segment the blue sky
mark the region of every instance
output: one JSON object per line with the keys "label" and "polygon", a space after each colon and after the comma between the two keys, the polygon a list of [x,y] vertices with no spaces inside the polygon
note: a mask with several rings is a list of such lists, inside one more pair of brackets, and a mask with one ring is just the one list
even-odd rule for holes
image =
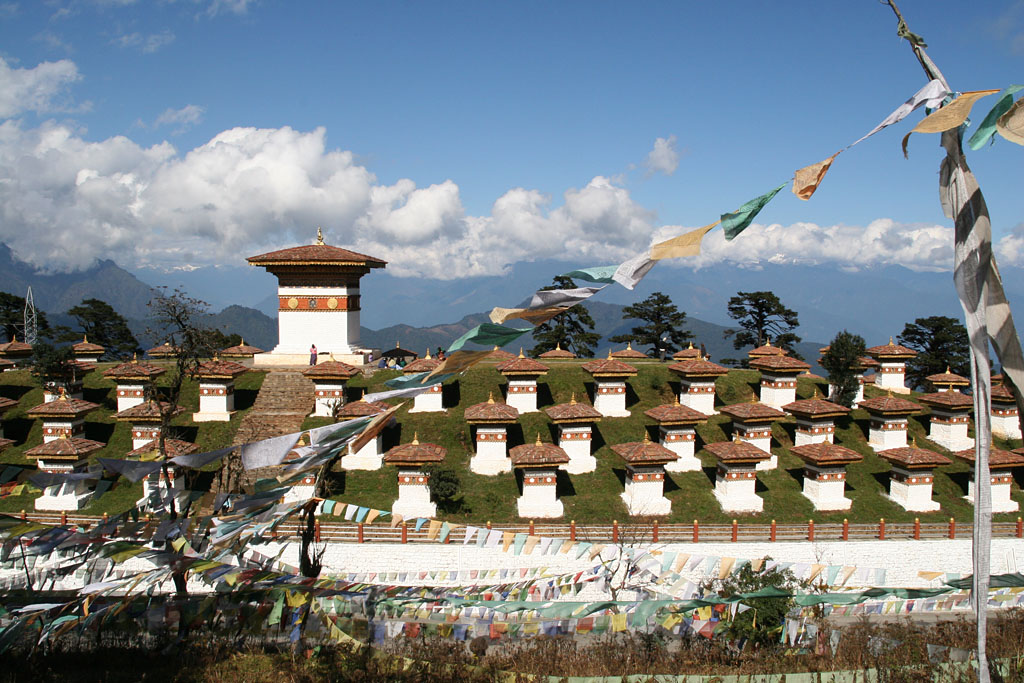
{"label": "blue sky", "polygon": [[[23,258],[57,267],[79,267],[98,257],[162,268],[241,262],[246,255],[310,240],[322,224],[329,241],[388,259],[394,274],[457,277],[499,272],[514,262],[556,256],[585,265],[621,260],[658,239],[705,224],[859,138],[926,82],[888,8],[872,0],[765,2],[296,3],[273,0],[56,0],[0,1],[0,143],[1,238]],[[840,155],[815,198],[803,203],[785,189],[738,241],[709,243],[709,256],[682,267],[727,260],[742,264],[803,259],[861,269],[888,260],[919,268],[949,268],[951,233],[937,201],[938,136],[914,135],[905,161],[898,146],[916,115]],[[903,0],[900,8],[956,90],[999,88],[1024,80],[1024,1]],[[969,157],[989,202],[1003,260],[1024,264],[1021,148],[1001,139]],[[990,97],[976,105],[977,121],[996,100]]]}

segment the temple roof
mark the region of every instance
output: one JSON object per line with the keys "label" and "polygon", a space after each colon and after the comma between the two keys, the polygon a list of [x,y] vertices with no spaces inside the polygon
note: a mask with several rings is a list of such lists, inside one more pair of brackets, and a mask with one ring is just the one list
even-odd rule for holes
{"label": "temple roof", "polygon": [[381,401],[368,402],[363,400],[346,402],[337,412],[337,417],[353,418],[377,415],[391,409],[391,405]]}
{"label": "temple roof", "polygon": [[909,415],[920,410],[922,406],[908,400],[889,395],[873,398],[861,401],[858,406],[873,414],[890,415]]}
{"label": "temple roof", "polygon": [[826,378],[810,372],[806,371],[798,375],[797,379],[805,379],[816,383],[826,381]]}
{"label": "temple roof", "polygon": [[585,403],[576,403],[575,394],[573,394],[570,402],[546,407],[543,410],[553,422],[557,423],[576,422],[598,422],[603,415],[590,405]]}
{"label": "temple roof", "polygon": [[516,354],[505,350],[495,345],[492,351],[485,358],[485,360],[499,362],[499,363],[512,360],[517,358]]}
{"label": "temple roof", "polygon": [[428,350],[427,356],[415,360],[406,365],[403,369],[403,374],[413,374],[431,371],[435,369],[443,362],[431,357]]}
{"label": "temple roof", "polygon": [[758,402],[748,402],[729,405],[720,408],[719,412],[728,415],[733,418],[744,422],[755,421],[772,421],[785,418],[786,414],[779,410],[768,405]]}
{"label": "temple roof", "polygon": [[302,371],[302,374],[309,378],[347,379],[355,376],[361,374],[361,370],[353,366],[343,362],[336,360],[332,359],[310,367]]}
{"label": "temple roof", "polygon": [[797,416],[813,418],[839,417],[850,412],[850,408],[819,398],[811,398],[813,399],[798,400],[782,406],[782,410]]}
{"label": "temple roof", "polygon": [[595,377],[624,377],[635,376],[637,372],[636,368],[628,364],[610,357],[586,362],[581,366],[583,370]]}
{"label": "temple roof", "polygon": [[[989,463],[990,469],[1007,469],[1024,466],[1024,448],[1008,451],[991,447],[989,457]],[[971,448],[955,452],[955,456],[973,465],[975,461],[975,449]]]}
{"label": "temple roof", "polygon": [[15,363],[12,362],[3,358],[0,358],[0,372],[10,369],[15,368]]}
{"label": "temple roof", "polygon": [[12,439],[0,438],[0,453],[4,450],[15,443]]}
{"label": "temple roof", "polygon": [[19,402],[15,400],[5,397],[0,397],[0,416],[9,409],[19,404]]}
{"label": "temple roof", "polygon": [[345,249],[321,243],[316,244],[299,246],[265,253],[247,258],[247,262],[256,266],[291,265],[321,265],[358,266],[368,268],[383,268],[388,264],[381,259]]}
{"label": "temple roof", "polygon": [[694,347],[690,341],[688,348],[680,350],[672,355],[673,358],[679,360],[698,359],[703,358],[700,349]]}
{"label": "temple roof", "polygon": [[936,452],[912,446],[884,450],[877,453],[879,457],[906,469],[930,469],[934,467],[951,464],[951,460],[947,457]]}
{"label": "temple roof", "polygon": [[677,399],[675,403],[659,405],[644,412],[644,414],[663,425],[691,425],[705,422],[708,418],[707,415],[690,407],[679,404]]}
{"label": "temple roof", "polygon": [[610,355],[612,358],[625,359],[649,359],[648,355],[642,352],[632,349],[631,342],[627,342],[627,346],[626,349],[611,352]]}
{"label": "temple roof", "polygon": [[751,349],[748,353],[748,358],[759,358],[773,356],[783,356],[787,354],[785,350],[779,347],[773,347],[769,340],[765,345]]}
{"label": "temple roof", "polygon": [[820,442],[812,444],[807,444],[790,448],[790,453],[809,463],[820,466],[844,466],[851,463],[861,461],[864,457],[859,453],[848,448],[828,442]]}
{"label": "temple roof", "polygon": [[64,393],[56,399],[36,406],[27,411],[26,415],[30,418],[49,418],[68,417],[77,418],[101,406],[81,399],[70,398]]}
{"label": "temple roof", "polygon": [[163,344],[149,349],[145,353],[152,358],[165,358],[177,355],[180,349],[178,347],[171,345],[168,341]]}
{"label": "temple roof", "polygon": [[756,463],[769,459],[771,454],[745,441],[736,440],[719,442],[706,443],[704,448],[723,463]]}
{"label": "temple roof", "polygon": [[106,351],[104,346],[88,342],[87,337],[83,337],[83,341],[73,344],[71,347],[74,353],[88,353],[90,354],[97,353],[101,354]]}
{"label": "temple roof", "polygon": [[896,360],[914,358],[918,353],[917,351],[908,347],[894,343],[892,337],[890,337],[889,344],[877,346],[866,349],[867,354],[876,359],[891,359]]}
{"label": "temple roof", "polygon": [[722,366],[707,360],[699,359],[681,361],[669,366],[668,370],[687,377],[715,377],[727,375],[729,370]]}
{"label": "temple roof", "polygon": [[568,463],[570,458],[562,448],[554,444],[541,442],[539,433],[536,442],[532,444],[524,444],[510,449],[509,453],[513,467],[534,467],[556,465]]}
{"label": "temple roof", "polygon": [[[164,442],[165,450],[168,457],[176,457],[182,455],[189,455],[200,451],[198,444],[177,439],[167,438]],[[157,452],[159,447],[158,439],[147,443],[142,446],[127,453],[125,457],[139,457]]]}
{"label": "temple roof", "polygon": [[496,365],[496,370],[505,375],[541,375],[546,373],[550,368],[536,360],[519,355]]}
{"label": "temple roof", "polygon": [[257,347],[245,344],[244,340],[242,340],[241,344],[224,349],[220,351],[220,356],[229,358],[240,357],[252,357],[257,354],[265,352],[264,350]]}
{"label": "temple roof", "polygon": [[0,356],[25,357],[32,355],[32,346],[26,343],[17,341],[14,337],[11,341],[0,344]]}
{"label": "temple roof", "polygon": [[132,361],[123,363],[108,369],[103,372],[103,376],[116,380],[141,380],[145,381],[153,379],[165,373],[167,369],[145,362],[140,362],[133,359]]}
{"label": "temple roof", "polygon": [[446,449],[435,444],[418,442],[418,438],[414,435],[414,440],[406,444],[402,444],[391,449],[385,454],[383,459],[385,463],[399,465],[417,465],[443,461],[446,455]]}
{"label": "temple roof", "polygon": [[200,378],[234,378],[247,372],[248,368],[244,365],[231,361],[220,360],[216,358],[198,365],[197,374]]}
{"label": "temple roof", "polygon": [[795,374],[801,372],[809,370],[810,364],[787,355],[767,355],[754,358],[749,362],[749,366],[754,369],[778,372],[791,372]]}
{"label": "temple roof", "polygon": [[464,418],[467,423],[505,423],[514,422],[518,419],[519,413],[518,409],[505,403],[494,402],[492,393],[488,401],[467,407],[464,413]]}
{"label": "temple roof", "polygon": [[861,356],[854,367],[863,370],[877,367],[881,366],[879,362],[873,358],[869,356]]}
{"label": "temple roof", "polygon": [[918,397],[918,401],[926,405],[954,409],[968,410],[973,407],[973,398],[960,392],[956,388],[948,391],[925,394]]}
{"label": "temple roof", "polygon": [[69,438],[61,437],[24,451],[24,455],[35,458],[72,460],[77,461],[85,458],[106,446],[106,444],[92,440],[76,437]]}
{"label": "temple roof", "polygon": [[1014,403],[1015,401],[1012,391],[1009,387],[1001,383],[1000,384],[991,386],[991,399],[1001,403]]}
{"label": "temple roof", "polygon": [[657,443],[651,442],[645,430],[643,441],[617,444],[611,446],[612,450],[629,464],[638,465],[660,465],[677,460],[679,456],[674,452]]}
{"label": "temple roof", "polygon": [[571,359],[577,357],[570,351],[561,349],[560,344],[556,344],[556,348],[543,353],[538,356],[539,358],[548,359]]}
{"label": "temple roof", "polygon": [[[151,399],[132,407],[119,412],[114,416],[120,421],[136,421],[140,422],[161,421],[161,410],[166,410],[171,404],[168,402],[156,402]],[[180,414],[184,412],[184,408],[180,406],[176,406],[172,416]]]}
{"label": "temple roof", "polygon": [[927,376],[925,379],[935,387],[958,386],[969,386],[971,381],[967,378],[951,372],[948,366],[945,372]]}

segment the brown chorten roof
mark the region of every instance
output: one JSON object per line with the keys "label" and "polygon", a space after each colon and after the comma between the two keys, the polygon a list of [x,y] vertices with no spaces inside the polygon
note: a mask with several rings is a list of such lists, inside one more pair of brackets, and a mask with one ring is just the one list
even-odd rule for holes
{"label": "brown chorten roof", "polygon": [[890,395],[864,400],[859,403],[859,407],[864,409],[873,414],[886,415],[907,416],[920,410],[922,406],[908,400]]}
{"label": "brown chorten roof", "polygon": [[252,357],[265,351],[257,347],[245,344],[243,339],[239,345],[234,346],[224,349],[219,353],[223,357],[231,358],[238,357]]}
{"label": "brown chorten roof", "polygon": [[948,390],[948,391],[925,394],[918,397],[918,401],[926,405],[931,406],[940,407],[953,410],[970,410],[973,406],[973,398],[955,389]]}
{"label": "brown chorten roof", "polygon": [[771,454],[760,449],[747,442],[739,440],[709,443],[705,444],[704,449],[711,453],[722,463],[732,464],[755,463],[770,459]]}
{"label": "brown chorten roof", "polygon": [[[1024,449],[1016,449],[1008,451],[991,447],[989,455],[989,463],[990,469],[1009,469],[1024,466]],[[975,449],[971,448],[955,452],[955,456],[973,465],[975,461]]]}
{"label": "brown chorten roof", "polygon": [[702,355],[700,349],[694,347],[692,342],[690,342],[688,348],[679,351],[673,354],[673,358],[678,360],[701,359]]}
{"label": "brown chorten roof", "polygon": [[570,459],[564,450],[557,445],[541,442],[539,432],[535,444],[524,444],[510,449],[509,454],[513,466],[522,468],[539,467],[557,465],[568,463]]}
{"label": "brown chorten roof", "polygon": [[[194,443],[181,440],[168,438],[164,443],[166,453],[168,457],[174,457],[196,453],[200,450],[198,445]],[[140,447],[127,453],[125,457],[139,457],[157,452],[159,447],[158,439],[154,439]]]}
{"label": "brown chorten roof", "polygon": [[199,365],[197,369],[197,374],[200,378],[223,379],[235,378],[247,372],[248,368],[241,364],[231,361],[226,361],[215,358]]}
{"label": "brown chorten roof", "polygon": [[719,408],[720,413],[727,414],[735,420],[739,420],[743,422],[772,421],[782,419],[786,417],[785,413],[768,405],[758,402],[752,402],[733,404]]}
{"label": "brown chorten roof", "polygon": [[413,374],[431,371],[438,367],[442,361],[432,358],[428,349],[425,357],[417,359],[406,365],[403,369],[403,374]]}
{"label": "brown chorten roof", "polygon": [[467,423],[506,423],[515,422],[519,417],[518,409],[505,403],[498,403],[494,401],[493,394],[490,394],[488,401],[470,406],[464,411],[464,418]]}
{"label": "brown chorten roof", "polygon": [[879,367],[880,363],[872,357],[868,356],[863,356],[859,358],[855,367],[864,370],[872,368]]}
{"label": "brown chorten roof", "polygon": [[10,369],[12,369],[15,367],[15,363],[12,362],[3,358],[0,358],[0,372]]}
{"label": "brown chorten roof", "polygon": [[722,366],[707,360],[699,359],[681,361],[669,366],[669,370],[678,374],[689,378],[702,377],[715,377],[727,375],[729,370]]}
{"label": "brown chorten roof", "polygon": [[967,378],[951,372],[948,366],[945,372],[927,376],[925,379],[934,387],[950,387],[969,386],[971,381]]}
{"label": "brown chorten roof", "polygon": [[612,445],[611,449],[630,465],[662,465],[677,460],[679,456],[674,452],[657,443],[652,442],[645,429],[644,438],[641,442],[631,442]]}
{"label": "brown chorten roof", "polygon": [[807,371],[798,375],[797,379],[803,379],[811,381],[815,383],[822,382],[826,381],[826,378]]}
{"label": "brown chorten roof", "polygon": [[496,370],[502,374],[507,376],[512,375],[526,375],[539,376],[545,374],[549,369],[549,367],[538,361],[524,356],[521,351],[518,357],[514,356],[509,360],[504,361],[496,366]]}
{"label": "brown chorten roof", "polygon": [[663,425],[691,425],[705,422],[709,418],[706,414],[679,403],[678,398],[675,403],[667,404],[663,404],[647,410],[644,414]]}
{"label": "brown chorten roof", "polygon": [[649,359],[648,355],[642,352],[632,349],[631,342],[627,342],[627,346],[625,350],[614,351],[610,353],[610,357],[621,359]]}
{"label": "brown chorten roof", "polygon": [[848,448],[828,442],[813,443],[790,448],[790,453],[813,465],[822,466],[844,466],[864,459],[861,454]]}
{"label": "brown chorten roof", "polygon": [[294,265],[317,265],[354,266],[368,268],[382,268],[386,266],[386,262],[377,258],[338,247],[324,244],[322,240],[322,234],[318,231],[318,244],[299,246],[265,253],[247,258],[247,262],[255,266]]}
{"label": "brown chorten roof", "polygon": [[585,363],[581,366],[583,370],[595,377],[626,377],[635,376],[637,372],[636,368],[628,364],[613,358],[609,354],[609,358],[595,360]]}
{"label": "brown chorten roof", "polygon": [[[159,422],[161,419],[161,410],[166,410],[170,403],[166,402],[156,402],[151,399],[144,402],[119,412],[115,416],[117,420],[121,421],[138,422]],[[184,408],[178,405],[173,412],[172,417],[184,412]]]}
{"label": "brown chorten roof", "polygon": [[485,360],[499,362],[509,361],[518,357],[513,353],[505,350],[495,345],[492,351],[485,358]]}
{"label": "brown chorten roof", "polygon": [[772,372],[792,373],[795,374],[809,370],[810,364],[787,355],[767,355],[765,356],[756,357],[749,362],[749,366],[755,369]]}
{"label": "brown chorten roof", "polygon": [[88,342],[87,337],[83,336],[83,341],[72,345],[72,351],[77,354],[83,353],[92,355],[93,354],[101,354],[106,351],[104,346]]}
{"label": "brown chorten roof", "polygon": [[572,359],[576,357],[571,351],[561,349],[559,342],[554,349],[550,350],[539,355],[538,357],[544,359]]}
{"label": "brown chorten roof", "polygon": [[1001,403],[1016,403],[1011,389],[1004,384],[999,384],[991,386],[991,399],[996,402]]}
{"label": "brown chorten roof", "polygon": [[51,460],[55,459],[76,461],[84,459],[93,453],[104,448],[106,444],[92,440],[76,437],[69,438],[61,437],[24,451],[24,455],[35,458]]}
{"label": "brown chorten roof", "polygon": [[62,417],[77,418],[101,406],[81,399],[71,398],[62,393],[57,399],[36,406],[26,412],[28,418],[57,418]]}
{"label": "brown chorten roof", "polygon": [[26,343],[17,341],[16,337],[10,341],[0,344],[0,357],[14,357],[18,358],[32,356],[32,346]]}
{"label": "brown chorten roof", "polygon": [[346,402],[337,412],[338,417],[353,418],[371,416],[377,415],[391,409],[391,405],[381,401],[368,402],[363,400]]}
{"label": "brown chorten roof", "polygon": [[383,459],[385,463],[399,465],[417,465],[443,461],[446,455],[446,449],[435,444],[419,442],[415,434],[412,442],[394,447],[385,454]]}
{"label": "brown chorten roof", "polygon": [[0,438],[0,453],[4,450],[15,443],[12,439]]}
{"label": "brown chorten roof", "polygon": [[123,363],[108,369],[103,372],[103,376],[116,380],[130,380],[149,381],[165,373],[167,369],[145,362],[140,362],[134,359],[132,361]]}
{"label": "brown chorten roof", "polygon": [[13,407],[18,405],[20,403],[18,401],[8,398],[4,397],[0,397],[0,415],[1,415],[8,410]]}
{"label": "brown chorten roof", "polygon": [[765,345],[751,349],[748,353],[748,358],[760,358],[772,356],[783,356],[787,353],[783,348],[771,346],[770,339]]}
{"label": "brown chorten roof", "polygon": [[348,379],[362,373],[358,368],[340,361],[334,360],[332,355],[331,360],[329,360],[310,367],[302,371],[303,376],[313,379]]}
{"label": "brown chorten roof", "polygon": [[569,403],[561,404],[545,407],[544,411],[554,423],[598,422],[603,415],[589,404],[581,403],[577,403],[574,393]]}
{"label": "brown chorten roof", "polygon": [[844,406],[819,398],[811,398],[813,399],[798,400],[782,406],[783,410],[796,416],[810,418],[817,418],[838,417],[849,413],[850,409]]}
{"label": "brown chorten roof", "polygon": [[178,347],[172,345],[168,342],[163,342],[165,343],[147,350],[146,354],[152,358],[165,358],[175,356],[179,351]]}
{"label": "brown chorten roof", "polygon": [[890,337],[889,344],[877,346],[866,349],[866,353],[877,360],[886,359],[896,360],[914,358],[918,353],[917,351],[908,347],[894,343],[892,337]]}
{"label": "brown chorten roof", "polygon": [[914,446],[883,450],[877,453],[879,457],[905,469],[931,469],[935,467],[950,464],[951,460],[947,457],[933,451],[919,448]]}

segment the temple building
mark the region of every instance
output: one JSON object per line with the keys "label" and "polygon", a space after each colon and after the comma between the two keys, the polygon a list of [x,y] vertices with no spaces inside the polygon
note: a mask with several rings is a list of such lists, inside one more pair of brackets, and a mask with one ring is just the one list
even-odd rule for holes
{"label": "temple building", "polygon": [[993,385],[991,391],[991,434],[1007,440],[1021,439],[1022,435],[1020,426],[1018,408],[1012,392],[1008,386],[1000,382]]}
{"label": "temple building", "polygon": [[522,471],[522,492],[517,501],[517,513],[520,518],[558,518],[564,514],[564,507],[557,495],[557,475],[559,466],[566,464],[570,459],[564,450],[552,444],[541,442],[539,432],[535,443],[516,446],[510,450],[511,463],[514,468]]}
{"label": "temple building", "polygon": [[724,512],[745,513],[754,513],[763,511],[763,501],[756,493],[756,472],[758,464],[768,459],[769,455],[762,450],[746,442],[735,439],[730,442],[717,442],[705,444],[705,449],[717,458],[716,482],[714,493]]}
{"label": "temple building", "polygon": [[8,342],[0,344],[0,360],[4,360],[12,363],[17,367],[24,366],[30,364],[33,353],[32,346],[23,342],[19,342],[15,336]]}
{"label": "temple building", "polygon": [[783,356],[787,355],[787,351],[779,347],[773,347],[769,339],[765,345],[751,349],[748,353],[748,359],[752,361],[762,358],[777,356]]}
{"label": "temple building", "polygon": [[415,434],[413,441],[390,449],[384,456],[384,462],[389,465],[395,465],[398,470],[398,498],[392,506],[392,514],[407,519],[423,517],[432,519],[436,514],[436,504],[430,500],[429,473],[425,471],[425,465],[442,462],[446,455],[446,448],[433,444],[419,442]]}
{"label": "temple building", "polygon": [[357,365],[365,364],[372,351],[360,345],[360,279],[373,269],[386,267],[386,262],[373,257],[325,244],[319,228],[316,244],[289,248],[249,257],[247,261],[251,265],[265,268],[278,278],[279,313],[279,344],[271,351],[254,357],[254,366],[307,365],[312,344],[321,352],[333,353],[341,361]]}
{"label": "temple building", "polygon": [[155,360],[170,360],[176,358],[179,352],[179,348],[170,344],[170,342],[163,342],[165,343],[149,349],[145,352],[148,357]]}
{"label": "temple building", "polygon": [[584,403],[578,403],[573,393],[570,402],[547,407],[543,409],[558,431],[558,446],[565,451],[570,460],[560,468],[571,474],[580,474],[596,471],[597,461],[592,454],[593,427],[602,417],[601,413],[591,406]]}
{"label": "temple building", "polygon": [[496,368],[508,381],[506,400],[507,404],[518,410],[520,414],[538,411],[537,398],[538,387],[537,382],[539,377],[547,373],[549,367],[535,360],[524,357],[521,349],[519,356],[498,364]]}
{"label": "temple building", "polygon": [[908,421],[909,416],[920,411],[921,407],[916,403],[890,395],[863,400],[859,407],[867,411],[870,417],[868,440],[868,444],[877,452],[895,448],[903,448],[907,446]]}
{"label": "temple building", "polygon": [[645,415],[655,420],[659,426],[659,444],[676,454],[679,459],[665,464],[665,469],[671,472],[700,471],[702,467],[701,461],[695,456],[696,425],[706,423],[708,416],[681,404],[676,396],[676,402],[669,404],[662,404],[646,411]]}
{"label": "temple building", "polygon": [[853,501],[845,496],[846,467],[850,464],[861,461],[864,457],[855,451],[826,441],[820,441],[792,447],[789,452],[804,461],[803,487],[802,494],[813,503],[815,511],[838,511],[849,510]]}
{"label": "temple building", "polygon": [[76,360],[81,364],[86,364],[95,365],[103,355],[106,349],[101,345],[88,342],[87,336],[84,336],[82,341],[72,345],[72,351]]}
{"label": "temple building", "polygon": [[797,376],[809,370],[810,364],[786,355],[767,355],[754,358],[749,363],[751,368],[759,370],[761,374],[760,389],[760,402],[769,406],[779,408],[796,400]]}
{"label": "temple building", "polygon": [[876,371],[876,377],[875,386],[880,389],[891,390],[895,393],[904,394],[910,394],[910,389],[905,386],[905,363],[919,354],[916,350],[894,343],[891,337],[889,343],[885,345],[868,348],[865,352],[879,363],[879,367]]}
{"label": "temple building", "polygon": [[[496,345],[495,344],[492,350],[483,360],[497,363],[501,363],[515,359],[517,356],[513,353],[505,350]],[[520,349],[520,356],[522,356],[522,349]]]}
{"label": "temple building", "polygon": [[721,413],[731,416],[735,438],[740,441],[748,443],[766,453],[766,459],[757,462],[757,470],[771,470],[777,467],[777,456],[771,452],[771,444],[772,438],[771,429],[774,422],[785,418],[786,414],[764,403],[752,402],[729,405],[722,408]]}
{"label": "temple building", "polygon": [[539,354],[538,358],[546,360],[565,360],[574,359],[577,357],[570,351],[561,349],[560,343],[556,343],[556,348],[543,353]]}
{"label": "temple building", "polygon": [[651,442],[645,429],[643,441],[617,444],[610,446],[626,463],[625,489],[621,496],[631,516],[659,516],[671,514],[671,501],[664,496],[665,465],[676,460],[678,456],[663,446]]}
{"label": "temple building", "polygon": [[632,349],[631,342],[627,342],[627,347],[622,350],[614,351],[610,352],[610,357],[615,359],[624,360],[650,360],[650,357],[645,353]]}
{"label": "temple building", "polygon": [[850,409],[838,404],[816,397],[816,398],[795,401],[782,406],[782,410],[794,416],[796,422],[794,444],[798,446],[824,442],[834,443],[835,420],[848,414]]}
{"label": "temple building", "polygon": [[679,403],[707,415],[713,415],[718,413],[715,407],[716,389],[715,383],[717,378],[728,374],[728,369],[722,366],[703,359],[699,358],[691,360],[685,360],[672,365],[667,368],[680,378],[680,384]]}
{"label": "temple building", "polygon": [[199,383],[199,411],[192,415],[192,422],[229,421],[235,410],[235,380],[248,371],[247,367],[239,363],[222,360],[216,357],[199,365],[196,372]]}
{"label": "temple building", "polygon": [[350,379],[361,374],[359,369],[351,365],[335,360],[332,355],[330,360],[310,367],[301,373],[313,382],[315,399],[313,415],[321,417],[333,417],[336,413],[346,402],[346,385]]}
{"label": "temple building", "polygon": [[[383,432],[369,440],[357,450],[353,449],[352,442],[348,445],[346,454],[340,460],[342,468],[346,470],[366,470],[371,471],[380,469],[382,465],[383,451]],[[363,417],[373,417],[387,411],[392,407],[388,404],[380,401],[370,402],[362,400],[347,402],[338,412],[336,417],[340,420],[348,420]],[[390,424],[394,424],[393,417]]]}
{"label": "temple building", "polygon": [[627,378],[637,375],[637,370],[632,366],[613,358],[609,355],[607,359],[594,360],[582,365],[582,369],[593,377],[595,382],[594,408],[605,417],[628,417],[632,413],[626,408]]}
{"label": "temple building", "polygon": [[494,402],[493,393],[489,395],[488,401],[470,406],[464,411],[464,418],[475,433],[476,452],[470,459],[470,470],[478,474],[489,475],[512,471],[513,462],[509,459],[507,446],[509,426],[517,422],[520,412],[512,405]]}
{"label": "temple building", "polygon": [[694,347],[693,342],[689,341],[688,348],[678,351],[672,355],[672,358],[678,361],[702,359],[703,357],[700,349]]}
{"label": "temple building", "polygon": [[251,345],[247,345],[243,339],[239,345],[226,348],[220,351],[219,357],[239,362],[250,361],[258,354],[264,353],[264,350]]}
{"label": "temple building", "polygon": [[932,500],[934,473],[936,467],[951,464],[950,458],[929,450],[919,448],[915,445],[889,449],[877,453],[881,457],[891,463],[889,498],[906,510],[916,512],[934,512],[940,509],[940,504]]}
{"label": "temple building", "polygon": [[[87,439],[62,435],[57,438],[45,441],[43,444],[24,451],[25,456],[36,460],[38,469],[43,472],[66,474],[82,469],[90,456],[105,447],[105,444]],[[65,481],[67,482],[45,487],[41,496],[37,497],[34,504],[36,510],[79,510],[86,506],[92,497],[87,481]]]}
{"label": "temple building", "polygon": [[[160,438],[163,421],[161,411],[168,411],[171,407],[170,403],[158,403],[152,400],[149,400],[117,413],[115,418],[120,422],[125,422],[130,425],[133,449],[141,448]],[[173,417],[182,413],[184,409],[179,406],[168,416]]]}
{"label": "temple building", "polygon": [[928,437],[933,442],[951,451],[959,451],[974,447],[974,440],[968,434],[971,411],[973,407],[973,398],[962,393],[958,390],[952,389],[919,396],[918,401],[931,409],[930,423]]}
{"label": "temple building", "polygon": [[70,439],[81,437],[84,433],[85,414],[101,406],[97,404],[79,399],[70,398],[63,394],[56,400],[38,405],[26,412],[28,418],[43,420],[42,432],[44,444],[62,437]]}
{"label": "temple building", "polygon": [[[1010,513],[1019,511],[1019,503],[1011,499],[1011,487],[1013,480],[1013,469],[1024,466],[1024,454],[1020,448],[1010,451],[995,448],[991,448],[989,453],[990,489],[992,513]],[[975,461],[976,454],[973,447],[953,453],[956,457],[970,464],[971,470],[966,499],[975,504],[977,491]]]}
{"label": "temple building", "polygon": [[103,372],[103,376],[113,380],[116,386],[117,408],[119,412],[144,402],[147,390],[149,390],[156,378],[165,373],[167,369],[145,362],[140,362],[135,358],[130,362],[122,363]]}
{"label": "temple building", "polygon": [[962,391],[970,387],[970,379],[951,372],[948,365],[946,371],[942,373],[931,375],[925,378],[931,387],[933,392],[941,392],[956,389]]}
{"label": "temple building", "polygon": [[[444,412],[442,383],[432,385],[425,391],[415,395],[413,407],[409,411],[410,413],[427,412]],[[428,349],[425,356],[410,363],[403,368],[403,374],[407,376],[434,371],[442,362],[432,357]]]}

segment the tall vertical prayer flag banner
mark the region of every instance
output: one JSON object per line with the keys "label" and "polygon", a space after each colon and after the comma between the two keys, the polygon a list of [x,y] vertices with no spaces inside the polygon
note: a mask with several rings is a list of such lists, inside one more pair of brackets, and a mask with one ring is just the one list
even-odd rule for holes
{"label": "tall vertical prayer flag banner", "polygon": [[721,223],[727,240],[732,240],[750,225],[753,220],[758,214],[776,195],[788,183],[783,183],[773,190],[743,204],[737,211],[721,215]]}

